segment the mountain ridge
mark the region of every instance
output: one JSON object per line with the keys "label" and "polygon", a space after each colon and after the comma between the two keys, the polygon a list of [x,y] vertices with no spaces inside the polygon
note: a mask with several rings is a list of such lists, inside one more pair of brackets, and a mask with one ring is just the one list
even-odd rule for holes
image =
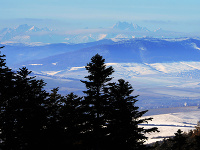
{"label": "mountain ridge", "polygon": [[152,37],[161,38],[166,37],[164,38],[171,37],[169,38],[176,37],[180,37],[185,35],[186,34],[180,33],[167,31],[162,29],[154,30],[156,31],[151,31],[145,27],[142,27],[136,24],[134,24],[126,22],[121,22],[119,21],[114,25],[110,28],[98,29],[89,30],[91,29],[84,29],[77,33],[75,31],[70,33],[62,31],[63,32],[59,32],[55,30],[48,29],[47,27],[41,28],[36,27],[36,26],[24,24],[17,27],[13,29],[11,28],[5,28],[1,30],[0,31],[0,43],[4,44],[11,43],[23,43],[31,45],[35,44],[35,45],[43,43],[49,44],[50,43],[73,43],[75,44],[80,43],[84,43],[93,42],[105,39],[110,39],[114,41],[118,41],[126,39],[126,40],[129,39],[141,37]]}
{"label": "mountain ridge", "polygon": [[[163,39],[141,38],[133,39],[124,41],[116,42],[108,42],[97,43],[99,42],[88,44],[89,45],[80,44],[80,47],[75,48],[74,50],[68,51],[63,51],[57,54],[44,58],[26,62],[26,64],[44,64],[39,68],[49,68],[53,69],[54,68],[60,70],[64,69],[66,64],[70,67],[75,67],[84,66],[87,62],[89,58],[98,53],[104,56],[106,60],[110,63],[156,63],[170,62],[185,61],[199,61],[200,55],[200,49],[199,51],[200,44],[200,40],[194,39],[185,39],[176,41],[172,41]],[[51,64],[56,63],[57,61],[57,66]],[[63,48],[67,46],[68,45],[63,45]]]}

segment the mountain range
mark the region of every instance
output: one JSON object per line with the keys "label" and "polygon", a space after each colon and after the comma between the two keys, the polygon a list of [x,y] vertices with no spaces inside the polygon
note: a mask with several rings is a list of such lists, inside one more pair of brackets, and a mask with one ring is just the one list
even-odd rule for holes
{"label": "mountain range", "polygon": [[15,28],[5,28],[1,30],[0,31],[0,43],[4,44],[13,43],[22,43],[30,45],[37,45],[53,43],[84,43],[93,42],[105,39],[110,39],[114,41],[125,40],[140,37],[166,37],[177,37],[184,36],[184,34],[183,33],[179,33],[167,31],[160,29],[154,30],[156,31],[151,31],[145,27],[142,27],[136,24],[134,24],[126,22],[118,22],[109,28],[95,29],[83,29],[77,33],[78,32],[71,33],[63,31],[59,31],[48,29],[47,27],[43,28],[39,28],[35,26],[24,24],[19,26]]}
{"label": "mountain range", "polygon": [[70,44],[62,43],[37,46],[29,46],[22,44],[6,45],[5,48],[1,49],[2,54],[6,54],[7,62],[8,66],[15,70],[25,66],[33,71],[33,75],[35,75],[39,78],[43,79],[48,83],[46,89],[49,90],[56,87],[60,87],[60,92],[64,94],[68,92],[75,92],[80,94],[84,87],[80,80],[83,80],[87,73],[84,67],[89,62],[91,57],[98,53],[104,57],[107,65],[113,66],[115,71],[114,75],[114,82],[118,79],[122,78],[130,82],[133,86],[135,90],[134,94],[137,95],[137,94],[141,95],[140,100],[138,104],[142,107],[149,108],[161,107],[182,106],[186,103],[189,105],[197,105],[199,102],[200,94],[200,39],[196,38],[179,38],[171,39],[167,38],[163,39],[157,38],[134,38],[134,39],[115,41],[108,39],[101,40],[89,43]]}

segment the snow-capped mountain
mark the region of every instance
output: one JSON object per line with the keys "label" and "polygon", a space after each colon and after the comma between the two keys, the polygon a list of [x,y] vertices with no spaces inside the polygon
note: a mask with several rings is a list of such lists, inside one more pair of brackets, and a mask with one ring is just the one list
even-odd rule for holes
{"label": "snow-capped mountain", "polygon": [[117,22],[112,28],[114,29],[128,31],[142,31],[149,32],[149,30],[145,27],[141,27],[136,24],[134,24],[126,22]]}
{"label": "snow-capped mountain", "polygon": [[[24,24],[22,25],[17,26],[19,27],[13,28],[5,28],[1,30],[0,31],[0,41],[3,43],[27,43],[27,42],[29,43],[34,42],[34,37],[37,36],[37,34],[34,33],[36,33],[40,33],[41,35],[41,33],[45,34],[43,33],[48,33],[52,31],[53,30],[48,29],[47,27],[43,28],[39,28],[34,26],[26,25],[28,24]],[[42,42],[45,41],[41,39],[41,41],[38,40],[38,42]],[[38,34],[38,36],[40,35]]]}
{"label": "snow-capped mountain", "polygon": [[24,25],[19,25],[18,27],[11,29],[13,28],[5,28],[0,31],[1,34],[4,30],[5,31],[8,33],[22,34],[30,32],[34,32],[49,31],[53,31],[47,28],[48,27],[43,28],[39,28],[34,26],[26,25],[28,24],[22,24]]}
{"label": "snow-capped mountain", "polygon": [[139,37],[160,37],[164,38],[169,37],[175,37],[184,36],[184,34],[178,34],[174,32],[171,32],[160,29],[153,31],[151,31],[145,27],[142,27],[136,24],[129,23],[127,22],[117,22],[116,24],[109,28],[99,29],[83,29],[82,32],[76,33],[78,32],[70,33],[71,34],[63,32],[61,33],[56,32],[49,29],[47,27],[43,28],[39,28],[35,26],[32,26],[25,24],[12,29],[13,28],[5,28],[1,30],[0,31],[0,43],[23,43],[27,44],[40,43],[83,43],[93,42],[105,39],[111,39],[114,41],[126,40]]}

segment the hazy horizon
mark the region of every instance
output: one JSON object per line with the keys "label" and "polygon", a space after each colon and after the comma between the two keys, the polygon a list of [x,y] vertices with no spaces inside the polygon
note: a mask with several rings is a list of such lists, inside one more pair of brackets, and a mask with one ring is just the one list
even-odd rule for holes
{"label": "hazy horizon", "polygon": [[10,0],[6,0],[1,2],[2,7],[0,11],[1,15],[0,16],[1,22],[0,29],[7,27],[15,27],[21,24],[35,25],[35,26],[67,31],[87,28],[92,29],[102,28],[106,28],[110,27],[114,24],[119,21],[126,21],[130,23],[137,24],[140,26],[146,27],[151,30],[154,30],[160,28],[171,31],[191,33],[196,32],[200,32],[199,28],[200,22],[200,9],[197,7],[200,6],[200,1],[194,0],[188,1],[184,0],[180,1],[181,0],[174,1],[170,0],[166,1],[152,0],[151,1],[147,0],[138,1],[132,0],[119,1],[119,0],[114,1],[108,0],[95,1],[89,0],[82,1],[80,0],[66,1],[62,0],[58,1],[54,0],[45,0],[41,1],[37,0],[33,1],[28,1],[24,0],[18,1]]}

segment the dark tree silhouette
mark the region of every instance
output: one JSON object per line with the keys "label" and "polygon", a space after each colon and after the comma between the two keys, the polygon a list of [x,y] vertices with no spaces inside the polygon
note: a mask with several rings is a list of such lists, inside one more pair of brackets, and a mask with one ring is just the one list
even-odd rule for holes
{"label": "dark tree silhouette", "polygon": [[8,85],[3,85],[6,91],[1,89],[2,94],[3,98],[1,98],[1,127],[1,132],[2,143],[3,149],[30,149],[38,147],[41,143],[40,144],[41,139],[40,139],[43,128],[44,123],[46,118],[42,104],[44,100],[47,96],[47,93],[42,89],[45,84],[42,80],[37,80],[32,77],[27,77],[31,73],[25,68],[23,68],[14,75],[12,71],[13,77],[10,81],[6,80]]}
{"label": "dark tree silhouette", "polygon": [[91,62],[87,64],[86,69],[88,71],[89,75],[85,77],[88,81],[82,81],[88,90],[82,91],[87,95],[84,97],[79,97],[73,93],[63,96],[58,93],[59,88],[54,88],[49,95],[43,88],[46,85],[43,80],[38,80],[30,75],[32,73],[25,67],[16,72],[13,71],[6,66],[5,55],[0,55],[0,139],[0,149],[10,150],[21,149],[79,149],[83,150],[114,149],[143,149],[146,147],[142,144],[146,138],[144,134],[149,132],[156,131],[156,128],[146,130],[138,127],[139,124],[152,119],[153,118],[141,119],[140,118],[146,111],[139,112],[135,104],[137,96],[131,96],[133,89],[129,83],[121,79],[120,78],[119,83],[111,83],[112,77],[110,77],[114,71],[112,67],[107,67],[102,56],[97,54],[91,58]]}
{"label": "dark tree silhouette", "polygon": [[175,136],[172,141],[173,142],[172,149],[177,150],[181,150],[186,148],[183,147],[186,141],[186,137],[184,137],[182,133],[183,131],[182,132],[179,128],[178,130],[175,134]]}
{"label": "dark tree silhouette", "polygon": [[1,133],[0,135],[1,141],[0,145],[2,149],[30,149],[38,147],[40,144],[41,139],[40,138],[43,128],[44,123],[46,118],[42,104],[44,100],[48,95],[44,89],[43,91],[43,86],[45,86],[44,80],[36,80],[35,77],[29,77],[30,72],[27,68],[23,68],[16,72],[14,72],[6,66],[5,58],[4,60],[5,55],[0,55],[0,115],[0,125]]}
{"label": "dark tree silhouette", "polygon": [[82,97],[79,97],[73,93],[69,93],[65,98],[63,102],[62,100],[62,106],[60,110],[60,114],[61,118],[60,120],[61,128],[63,129],[65,137],[65,143],[69,149],[72,148],[76,149],[80,147],[81,145],[82,138],[82,134],[81,132],[82,130],[81,125],[83,121],[83,116],[81,107],[81,103]]}
{"label": "dark tree silhouette", "polygon": [[44,131],[44,126],[46,122],[46,112],[43,106],[44,100],[47,98],[48,94],[43,88],[46,85],[43,80],[36,80],[35,77],[29,77],[29,76],[31,72],[30,70],[29,72],[27,68],[23,68],[19,70],[21,71],[17,71],[16,80],[16,91],[15,89],[16,94],[13,100],[8,107],[12,108],[12,112],[6,112],[14,116],[15,127],[14,131],[17,132],[18,139],[20,143],[24,149],[30,149],[39,147],[42,139],[40,139],[43,129]]}
{"label": "dark tree silhouette", "polygon": [[[16,145],[16,141],[14,137],[15,137],[14,133],[12,132],[13,128],[13,127],[10,120],[13,117],[11,116],[7,116],[10,114],[7,114],[9,108],[8,107],[10,103],[10,101],[13,101],[13,97],[15,96],[15,87],[16,85],[14,81],[15,79],[14,73],[6,66],[6,62],[5,55],[0,55],[0,126],[1,132],[0,136],[1,140],[1,148],[3,144],[11,147],[11,145]],[[0,49],[2,48],[4,47],[0,47]],[[6,123],[10,123],[9,125]]]}
{"label": "dark tree silhouette", "polygon": [[111,148],[116,149],[124,149],[128,150],[135,149],[139,150],[141,149],[145,149],[145,147],[143,144],[147,138],[144,133],[148,133],[157,131],[157,128],[153,128],[146,130],[143,128],[138,126],[139,124],[152,120],[152,118],[140,119],[140,117],[148,111],[138,111],[139,107],[135,106],[136,101],[137,102],[136,98],[139,96],[131,96],[133,89],[131,85],[127,82],[126,83],[123,79],[119,79],[117,83],[111,83],[111,88],[109,89],[109,93],[110,97],[109,98],[111,102],[110,107],[110,115],[108,127],[108,128],[110,132],[109,138],[110,137]]}
{"label": "dark tree silhouette", "polygon": [[63,96],[59,94],[58,93],[59,88],[54,88],[51,92],[48,99],[46,100],[45,104],[45,108],[47,112],[47,123],[45,127],[46,128],[45,133],[43,138],[45,139],[46,147],[48,149],[61,149],[66,147],[69,149],[75,149],[79,147],[79,144],[78,144],[81,140],[81,124],[82,122],[81,109],[80,107],[82,98],[72,93],[68,94],[67,96]]}
{"label": "dark tree silhouette", "polygon": [[87,149],[144,149],[145,147],[143,143],[147,138],[144,133],[148,133],[157,131],[157,128],[145,129],[139,127],[138,125],[153,119],[152,118],[140,119],[140,117],[148,111],[138,111],[139,107],[135,106],[137,96],[131,96],[133,89],[131,85],[127,82],[122,79],[119,80],[119,83],[110,83],[111,79],[110,75],[114,72],[112,67],[106,68],[105,61],[98,53],[92,57],[91,62],[87,64],[86,69],[89,73],[89,76],[85,76],[90,81],[81,81],[86,84],[87,91],[83,91],[88,95],[84,99],[83,103],[84,111],[87,117],[85,125],[87,129],[86,132],[86,137],[90,137],[86,140],[91,147]]}
{"label": "dark tree silhouette", "polygon": [[44,137],[42,137],[46,140],[44,142],[46,146],[44,147],[47,149],[61,149],[61,148],[66,146],[65,142],[64,128],[61,122],[61,120],[65,114],[62,114],[61,116],[61,112],[62,106],[63,108],[62,102],[65,101],[65,97],[58,93],[59,89],[58,87],[53,89],[52,88],[50,95],[49,93],[49,98],[45,101],[45,105],[44,106],[46,110],[47,113],[46,118],[47,116],[47,121],[45,127]]}
{"label": "dark tree silhouette", "polygon": [[83,92],[88,95],[84,97],[83,105],[84,111],[86,115],[86,124],[85,122],[86,131],[89,135],[88,136],[90,139],[90,143],[87,145],[91,145],[94,144],[94,146],[97,150],[102,144],[99,143],[106,134],[107,134],[104,127],[106,124],[106,119],[107,121],[106,114],[106,110],[109,103],[106,98],[103,90],[107,85],[108,82],[112,79],[110,76],[114,71],[112,67],[106,67],[105,60],[103,57],[98,54],[97,54],[91,58],[91,62],[87,64],[86,69],[88,71],[89,75],[84,77],[90,81],[82,81],[85,85],[87,89],[87,91],[83,91]]}

